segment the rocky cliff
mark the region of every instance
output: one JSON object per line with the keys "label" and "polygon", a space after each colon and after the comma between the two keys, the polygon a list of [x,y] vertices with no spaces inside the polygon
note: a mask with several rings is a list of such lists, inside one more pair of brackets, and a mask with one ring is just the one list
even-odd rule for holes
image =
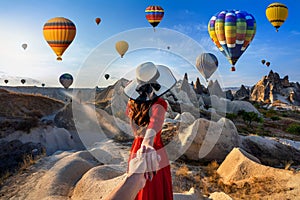
{"label": "rocky cliff", "polygon": [[253,101],[261,102],[270,103],[278,102],[283,103],[290,105],[294,105],[299,106],[300,104],[300,90],[299,83],[290,82],[288,76],[283,77],[285,78],[280,78],[279,74],[271,70],[267,76],[265,76],[252,87],[251,91],[250,100]]}

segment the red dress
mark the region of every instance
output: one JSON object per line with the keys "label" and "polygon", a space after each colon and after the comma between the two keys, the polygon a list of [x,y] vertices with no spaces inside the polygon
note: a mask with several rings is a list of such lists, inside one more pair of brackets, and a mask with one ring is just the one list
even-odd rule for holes
{"label": "red dress", "polygon": [[[158,170],[157,174],[153,177],[152,181],[147,180],[145,187],[141,190],[140,190],[135,199],[136,200],[173,200],[172,182],[169,161],[161,139],[161,131],[164,120],[166,109],[167,111],[167,104],[165,100],[159,97],[154,103],[150,109],[150,121],[147,127],[156,130],[156,135],[154,139],[154,144],[153,146],[157,151],[161,158],[160,165],[160,170]],[[129,161],[135,156],[134,154],[140,149],[143,139],[143,137],[135,137],[132,146],[130,153]]]}

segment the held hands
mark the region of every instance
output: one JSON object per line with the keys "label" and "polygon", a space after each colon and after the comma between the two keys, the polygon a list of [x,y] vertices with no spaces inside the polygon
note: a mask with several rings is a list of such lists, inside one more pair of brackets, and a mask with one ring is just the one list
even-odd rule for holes
{"label": "held hands", "polygon": [[159,169],[160,156],[158,155],[156,151],[152,146],[145,144],[143,144],[141,148],[137,151],[137,153],[136,157],[132,159],[129,163],[129,172],[127,173],[131,174],[135,173],[144,174],[145,181],[148,180],[152,180],[154,175],[156,175],[156,173]]}

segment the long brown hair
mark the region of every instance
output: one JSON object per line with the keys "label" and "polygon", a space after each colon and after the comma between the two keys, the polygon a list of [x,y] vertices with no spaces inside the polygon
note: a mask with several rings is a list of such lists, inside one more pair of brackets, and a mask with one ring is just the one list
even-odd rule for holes
{"label": "long brown hair", "polygon": [[148,123],[149,125],[150,118],[149,111],[154,102],[155,102],[156,98],[155,99],[151,101],[139,102],[132,99],[129,100],[129,115],[131,125],[137,135],[144,134],[145,128],[146,130]]}

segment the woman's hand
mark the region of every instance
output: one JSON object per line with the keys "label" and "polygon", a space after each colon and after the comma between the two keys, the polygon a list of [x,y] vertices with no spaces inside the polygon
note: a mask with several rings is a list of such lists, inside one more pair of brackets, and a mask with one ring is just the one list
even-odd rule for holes
{"label": "woman's hand", "polygon": [[160,156],[158,155],[156,151],[151,145],[147,144],[143,144],[140,146],[142,146],[137,152],[137,157],[143,156],[146,162],[145,178],[151,181],[154,175],[156,175],[156,174],[159,169]]}

